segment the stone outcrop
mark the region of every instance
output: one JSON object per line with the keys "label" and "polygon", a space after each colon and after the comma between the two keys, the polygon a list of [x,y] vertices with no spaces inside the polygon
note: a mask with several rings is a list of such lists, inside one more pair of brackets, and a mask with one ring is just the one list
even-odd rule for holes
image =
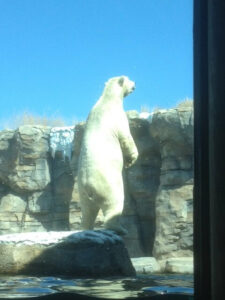
{"label": "stone outcrop", "polygon": [[190,107],[183,109],[173,109],[166,111],[160,111],[154,114],[150,128],[152,134],[158,142],[160,146],[161,163],[160,182],[156,199],[156,229],[153,255],[158,259],[164,259],[170,257],[192,256],[193,234],[193,109]]}
{"label": "stone outcrop", "polygon": [[[184,257],[192,255],[192,220],[193,198],[192,194],[193,184],[193,111],[192,107],[156,111],[153,115],[146,113],[144,119],[136,112],[128,112],[130,128],[139,152],[139,158],[133,167],[124,170],[125,198],[124,209],[122,220],[124,227],[129,231],[124,240],[131,257],[155,256],[158,260],[163,260],[173,257]],[[34,231],[58,231],[79,230],[81,217],[76,180],[77,168],[80,149],[85,123],[80,123],[75,126],[72,158],[71,162],[60,147],[55,149],[54,158],[51,154],[50,140],[51,128],[42,126],[22,126],[16,130],[5,130],[0,132],[0,234]],[[96,228],[101,228],[103,218],[100,212],[96,224]]]}
{"label": "stone outcrop", "polygon": [[0,230],[1,234],[12,232],[19,232],[23,230],[34,231],[45,230],[52,221],[51,217],[46,219],[46,215],[52,213],[52,209],[51,176],[51,169],[49,163],[50,158],[48,152],[49,148],[48,144],[48,140],[50,128],[33,126],[21,126],[17,131],[4,131],[0,132],[0,200]]}
{"label": "stone outcrop", "polygon": [[139,257],[137,258],[131,258],[132,263],[135,269],[137,274],[143,274],[147,275],[156,273],[160,273],[161,272],[161,268],[159,264],[154,257]]}
{"label": "stone outcrop", "polygon": [[128,113],[131,132],[133,136],[138,149],[139,155],[137,162],[130,168],[124,170],[125,195],[125,203],[122,221],[129,234],[125,238],[125,242],[128,247],[131,257],[151,256],[152,252],[155,234],[155,203],[159,182],[161,160],[160,157],[159,146],[151,134],[149,128],[149,123],[147,120],[139,118],[137,113]]}
{"label": "stone outcrop", "polygon": [[194,270],[193,257],[173,257],[163,260],[160,261],[161,272],[167,273],[184,274],[193,274],[194,272]]}
{"label": "stone outcrop", "polygon": [[60,232],[25,233],[19,234],[13,234],[0,236],[0,274],[17,275],[21,274],[42,276],[51,275],[70,275],[82,277],[93,277],[128,276],[134,276],[135,272],[122,239],[117,235],[109,231],[102,231]]}
{"label": "stone outcrop", "polygon": [[1,166],[0,171],[0,230],[1,234],[8,233],[30,231],[65,230],[69,230],[69,204],[73,187],[73,178],[68,160],[62,162],[62,156],[60,152],[56,152],[54,161],[50,154],[49,141],[50,128],[42,126],[22,126],[14,131],[4,131],[0,132],[0,162]]}

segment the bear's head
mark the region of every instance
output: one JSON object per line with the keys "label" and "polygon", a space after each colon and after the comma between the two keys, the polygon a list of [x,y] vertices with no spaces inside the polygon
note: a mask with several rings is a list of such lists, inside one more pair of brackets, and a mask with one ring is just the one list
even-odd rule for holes
{"label": "bear's head", "polygon": [[106,89],[111,91],[111,93],[118,94],[123,98],[125,97],[134,91],[135,87],[135,82],[131,81],[127,76],[121,76],[117,77],[114,77],[108,80],[108,82],[106,82]]}
{"label": "bear's head", "polygon": [[135,82],[131,81],[127,76],[120,76],[118,80],[118,84],[122,87],[123,91],[123,97],[125,97],[134,91],[135,87]]}

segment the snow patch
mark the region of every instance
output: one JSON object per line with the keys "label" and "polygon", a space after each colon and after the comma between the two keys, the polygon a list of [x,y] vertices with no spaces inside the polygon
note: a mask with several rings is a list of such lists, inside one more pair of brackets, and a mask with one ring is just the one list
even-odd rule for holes
{"label": "snow patch", "polygon": [[55,231],[49,232],[30,232],[13,234],[1,235],[0,238],[0,244],[4,243],[5,244],[16,244],[31,245],[35,244],[50,245],[62,242],[75,243],[79,243],[83,241],[93,241],[93,243],[103,244],[107,242],[115,243],[117,241],[121,241],[120,237],[111,231],[107,230],[95,230],[97,231],[89,230],[84,231],[76,231],[54,232]]}
{"label": "snow patch", "polygon": [[152,111],[152,113],[146,112],[143,112],[139,113],[139,118],[144,119],[148,121],[150,124],[152,122],[152,118],[154,114]]}
{"label": "snow patch", "polygon": [[51,129],[50,136],[50,144],[51,154],[54,159],[56,151],[58,151],[62,152],[62,154],[65,161],[66,156],[69,159],[71,159],[72,151],[72,144],[74,137],[74,126],[69,126],[67,127],[54,127]]}

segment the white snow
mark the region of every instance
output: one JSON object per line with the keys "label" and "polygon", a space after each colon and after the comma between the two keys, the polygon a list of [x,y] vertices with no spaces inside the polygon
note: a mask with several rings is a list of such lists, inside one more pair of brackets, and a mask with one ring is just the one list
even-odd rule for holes
{"label": "white snow", "polygon": [[148,119],[151,114],[152,113],[146,112],[141,112],[140,114],[139,112],[139,117],[143,119]]}
{"label": "white snow", "polygon": [[71,159],[72,149],[72,144],[74,137],[74,126],[70,126],[66,127],[54,127],[51,129],[50,136],[50,147],[52,156],[54,159],[56,151],[58,151],[62,152],[63,158],[67,157],[70,159]]}
{"label": "white snow", "polygon": [[144,119],[148,121],[150,123],[151,123],[153,115],[154,115],[154,112],[151,113],[147,112],[141,112],[140,114],[139,112],[139,117],[142,119]]}
{"label": "white snow", "polygon": [[113,243],[121,239],[119,236],[108,230],[102,230],[94,231],[88,230],[86,231],[76,231],[54,232],[55,231],[47,232],[28,232],[12,234],[2,235],[0,237],[0,244],[4,243],[5,244],[11,243],[16,244],[21,244],[30,245],[35,244],[50,245],[62,242],[78,243],[85,240],[92,240],[94,243],[103,244],[108,241]]}

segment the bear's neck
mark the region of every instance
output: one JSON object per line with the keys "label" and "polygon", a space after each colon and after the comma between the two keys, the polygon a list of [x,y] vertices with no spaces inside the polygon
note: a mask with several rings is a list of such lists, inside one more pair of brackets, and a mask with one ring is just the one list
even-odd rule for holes
{"label": "bear's neck", "polygon": [[101,99],[102,100],[105,102],[111,102],[115,103],[117,102],[122,104],[123,100],[123,91],[122,89],[116,90],[118,89],[105,88],[105,90],[103,92]]}

